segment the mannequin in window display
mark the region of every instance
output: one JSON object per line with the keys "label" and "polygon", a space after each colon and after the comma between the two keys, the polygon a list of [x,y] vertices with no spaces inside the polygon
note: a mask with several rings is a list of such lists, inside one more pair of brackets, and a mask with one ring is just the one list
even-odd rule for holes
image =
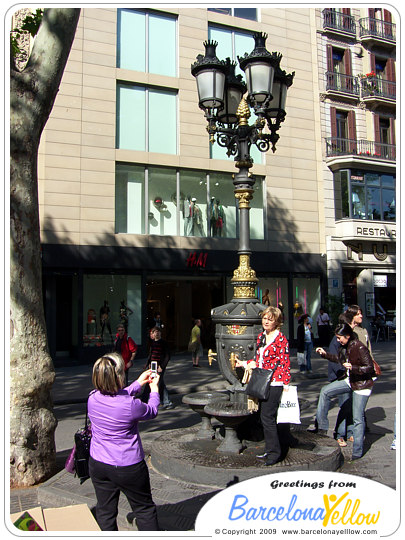
{"label": "mannequin in window display", "polygon": [[223,236],[224,228],[224,223],[225,213],[222,205],[221,204],[219,199],[212,197],[211,199],[209,217],[210,215],[210,230],[211,236]]}
{"label": "mannequin in window display", "polygon": [[110,309],[108,305],[108,301],[104,300],[104,304],[100,309],[100,313],[101,335],[101,339],[103,339],[103,335],[106,326],[110,336],[112,342],[112,336],[110,320]]}
{"label": "mannequin in window display", "polygon": [[92,308],[88,310],[87,317],[87,334],[91,335],[95,335],[98,333],[97,332],[96,311]]}
{"label": "mannequin in window display", "polygon": [[194,198],[193,197],[192,202],[194,202],[193,226],[193,231],[195,236],[205,236],[204,228],[203,223],[203,218],[202,213],[200,208],[196,203],[196,199]]}
{"label": "mannequin in window display", "polygon": [[193,230],[194,224],[193,220],[194,214],[194,205],[195,199],[188,195],[184,203],[184,236],[193,236]]}
{"label": "mannequin in window display", "polygon": [[262,304],[266,306],[270,306],[270,300],[269,289],[266,289],[264,292],[262,299]]}
{"label": "mannequin in window display", "polygon": [[122,300],[120,306],[120,323],[124,325],[125,331],[127,334],[128,330],[128,318],[133,312],[130,308],[126,306],[124,300]]}
{"label": "mannequin in window display", "polygon": [[218,206],[216,202],[215,197],[211,197],[211,200],[209,208],[210,231],[210,233],[211,237],[216,236],[216,225],[218,217]]}

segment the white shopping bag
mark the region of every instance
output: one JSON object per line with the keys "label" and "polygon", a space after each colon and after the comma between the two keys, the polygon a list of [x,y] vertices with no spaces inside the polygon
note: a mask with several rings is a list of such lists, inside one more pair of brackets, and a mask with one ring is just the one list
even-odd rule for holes
{"label": "white shopping bag", "polygon": [[304,365],[306,365],[306,360],[305,353],[301,352],[297,352],[297,361],[299,366]]}
{"label": "white shopping bag", "polygon": [[281,399],[278,410],[277,419],[277,423],[287,423],[300,424],[300,411],[297,390],[297,386],[289,386],[288,392],[283,390]]}

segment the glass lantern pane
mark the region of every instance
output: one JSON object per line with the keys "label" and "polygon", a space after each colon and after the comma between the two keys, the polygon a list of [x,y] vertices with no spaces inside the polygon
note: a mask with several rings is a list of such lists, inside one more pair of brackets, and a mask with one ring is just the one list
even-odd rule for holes
{"label": "glass lantern pane", "polygon": [[260,62],[255,62],[247,66],[246,71],[248,90],[249,94],[255,95],[255,100],[259,103],[263,102],[271,91],[272,89],[272,83],[274,71],[273,67],[266,63]]}

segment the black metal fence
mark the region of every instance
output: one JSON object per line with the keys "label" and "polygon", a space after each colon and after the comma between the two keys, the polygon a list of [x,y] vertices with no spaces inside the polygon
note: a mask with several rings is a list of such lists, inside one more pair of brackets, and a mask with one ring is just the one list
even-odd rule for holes
{"label": "black metal fence", "polygon": [[359,156],[392,161],[396,161],[396,149],[395,145],[387,144],[365,140],[355,140],[332,137],[328,137],[326,140],[326,157],[331,157],[347,155],[355,155]]}
{"label": "black metal fence", "polygon": [[345,32],[356,35],[356,27],[354,17],[332,9],[324,9],[322,13],[323,13],[323,26],[325,29],[329,28],[340,31]]}
{"label": "black metal fence", "polygon": [[388,22],[379,19],[369,18],[363,18],[359,20],[360,32],[360,37],[368,36],[369,35],[390,41],[395,42],[396,40],[396,24]]}

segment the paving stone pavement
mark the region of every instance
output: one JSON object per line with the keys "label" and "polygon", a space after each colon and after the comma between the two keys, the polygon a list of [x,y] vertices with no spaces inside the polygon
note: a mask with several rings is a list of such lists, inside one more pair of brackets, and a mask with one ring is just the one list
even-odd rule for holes
{"label": "paving stone pavement", "polygon": [[[90,479],[80,486],[78,479],[63,470],[63,464],[72,445],[73,434],[81,425],[85,401],[91,386],[91,366],[86,365],[58,368],[54,391],[55,413],[59,421],[56,436],[57,455],[60,471],[44,484],[31,488],[10,490],[10,513],[19,512],[40,504],[44,507],[63,506],[69,504],[87,503],[90,508],[96,504],[94,492]],[[390,448],[393,440],[396,405],[396,341],[373,343],[374,356],[384,371],[376,383],[368,404],[366,415],[369,430],[365,440],[365,454],[361,460],[350,463],[351,444],[341,450],[346,461],[339,472],[361,476],[381,483],[395,489],[397,485],[396,457],[400,454]],[[153,421],[141,424],[141,436],[146,455],[150,453],[151,443],[162,431],[195,425],[200,417],[181,402],[183,394],[200,391],[225,389],[227,385],[220,374],[217,363],[209,366],[206,356],[202,361],[202,368],[193,370],[188,355],[176,355],[169,365],[165,378],[175,409],[159,411],[158,417]],[[159,523],[164,531],[192,531],[196,517],[202,506],[217,492],[218,488],[181,482],[161,475],[150,466],[150,473],[153,496],[158,508]],[[302,375],[296,366],[296,356],[293,350],[291,356],[293,383],[298,386],[299,395],[302,399],[301,418],[302,425],[309,425],[313,420],[320,388],[327,383],[325,361],[314,354],[312,362],[314,374]],[[125,516],[129,509],[126,498],[121,496],[119,508],[119,531],[134,530],[126,523]],[[334,407],[329,414],[331,436],[338,409]]]}

